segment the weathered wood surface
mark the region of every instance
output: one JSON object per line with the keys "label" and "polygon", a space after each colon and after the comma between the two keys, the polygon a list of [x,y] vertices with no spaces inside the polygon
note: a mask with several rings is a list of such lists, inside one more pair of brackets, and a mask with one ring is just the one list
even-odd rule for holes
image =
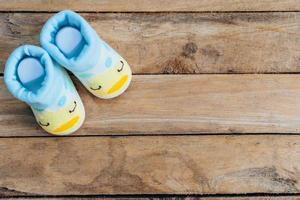
{"label": "weathered wood surface", "polygon": [[[135,75],[129,89],[118,98],[110,100],[102,100],[94,97],[84,89],[79,82],[75,81],[84,104],[86,111],[86,119],[84,125],[75,135],[101,135],[154,134],[176,134],[229,133],[300,133],[300,80],[299,75],[268,75],[263,75],[160,75]],[[23,103],[11,96],[4,85],[2,78],[0,86],[0,136],[48,136],[39,127],[35,121],[30,109]]]}
{"label": "weathered wood surface", "polygon": [[96,194],[203,194],[260,193],[299,193],[300,189],[299,181],[300,173],[300,137],[296,136],[177,136],[167,137],[163,136],[147,137],[89,137],[39,138],[0,138],[0,192],[9,195],[66,195],[71,194],[75,195]]}
{"label": "weathered wood surface", "polygon": [[79,11],[111,12],[150,12],[173,11],[198,11],[202,12],[209,11],[291,11],[300,10],[300,0],[255,0],[251,1],[247,0],[200,0],[184,0],[186,1],[178,0],[102,0],[25,0],[0,0],[0,11],[59,11],[65,9],[71,9]]}
{"label": "weathered wood surface", "polygon": [[[249,194],[249,197],[240,196],[234,197],[192,197],[182,198],[182,200],[299,200],[300,198],[300,197],[296,195],[294,196],[281,196],[279,193],[278,196],[260,196],[262,197],[256,196],[250,196]],[[170,200],[174,199],[175,200],[180,200],[180,198],[170,198]],[[159,198],[155,199],[153,200],[159,200]],[[164,200],[168,200],[168,198],[167,198]],[[164,199],[165,198],[162,198],[162,200]],[[148,199],[150,200],[150,198]]]}
{"label": "weathered wood surface", "polygon": [[[91,24],[103,39],[107,41],[123,55],[131,65],[135,74],[186,73],[277,73],[300,72],[300,13],[295,12],[279,13],[274,13],[167,13],[88,13],[83,15]],[[0,13],[0,72],[2,72],[5,61],[14,48],[24,43],[35,44],[39,43],[38,35],[43,24],[51,14],[42,13]]]}
{"label": "weathered wood surface", "polygon": [[[92,97],[79,83],[75,81],[86,108],[87,116],[85,124],[74,136],[81,135],[90,137],[43,137],[48,135],[38,127],[29,108],[11,96],[0,78],[0,138],[0,176],[0,197],[15,197],[44,195],[41,199],[86,199],[90,197],[102,198],[104,194],[120,195],[127,194],[131,197],[136,194],[197,194],[205,197],[176,197],[166,196],[161,199],[252,200],[300,200],[300,137],[294,134],[300,134],[300,75],[148,75],[151,74],[285,73],[300,73],[300,0],[226,0],[129,0],[61,0],[12,0],[0,0],[0,74],[2,74],[5,61],[12,50],[23,43],[38,44],[39,29],[52,13],[66,8],[80,11],[102,37],[123,55],[132,66],[135,75],[130,89],[119,98],[107,101]],[[233,135],[253,132],[253,135]],[[208,134],[234,134],[229,136]],[[111,137],[90,135],[116,135]],[[295,194],[295,196],[279,196],[285,194]],[[147,199],[160,199],[155,195]],[[272,196],[255,196],[259,193]],[[248,194],[253,197],[246,197],[242,194]],[[206,197],[211,194],[216,196]]]}
{"label": "weathered wood surface", "polygon": [[[60,200],[69,200],[73,199],[80,200],[94,199],[107,200],[156,200],[299,200],[300,196],[294,195],[288,196],[290,195],[283,196],[279,194],[276,196],[252,196],[246,197],[237,195],[236,197],[230,197],[226,196],[222,197],[204,197],[200,194],[199,197],[190,197],[193,195],[153,195],[141,195],[144,197],[134,197],[139,195],[130,195],[130,197],[124,197],[120,195],[117,195],[117,197],[112,196],[100,197],[95,196],[89,197],[83,197],[85,196],[80,197],[76,196],[77,197],[61,197],[55,196],[55,199]],[[39,197],[36,196],[32,197],[11,197],[8,199],[15,200],[51,200],[54,198],[52,197]],[[162,197],[157,197],[157,196],[161,196]]]}
{"label": "weathered wood surface", "polygon": [[280,196],[280,194],[277,196],[271,196],[253,197],[215,197],[193,198],[187,198],[184,200],[191,200],[195,199],[202,200],[299,200],[300,198],[300,197],[295,195],[296,196]]}

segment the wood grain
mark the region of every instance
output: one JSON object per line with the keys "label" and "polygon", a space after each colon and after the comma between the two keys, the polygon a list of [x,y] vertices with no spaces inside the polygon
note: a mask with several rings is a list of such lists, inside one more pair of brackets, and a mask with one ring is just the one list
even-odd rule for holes
{"label": "wood grain", "polygon": [[[75,80],[86,109],[86,119],[84,125],[75,135],[109,135],[146,134],[172,134],[241,133],[300,133],[300,75],[293,75],[176,75],[134,75],[132,83],[128,90],[118,98],[110,100],[102,100],[92,96]],[[17,100],[10,95],[1,80],[0,89],[0,136],[48,136],[37,125],[29,108],[23,103]]]}
{"label": "wood grain", "polygon": [[25,1],[21,0],[13,0],[8,1],[4,0],[0,0],[0,11],[59,11],[65,9],[70,9],[78,11],[110,12],[145,12],[178,11],[191,11],[195,12],[200,11],[200,12],[215,11],[283,11],[300,10],[300,0],[255,0],[251,1],[247,0],[200,0],[202,1],[194,0],[150,0],[152,1],[146,0],[29,0]]}
{"label": "wood grain", "polygon": [[[107,41],[125,57],[131,65],[135,74],[156,74],[167,73],[171,74],[218,73],[287,73],[300,72],[300,13],[295,12],[279,13],[274,13],[148,13],[87,13],[83,15],[91,24],[103,39]],[[39,44],[38,35],[43,24],[51,14],[42,13],[0,13],[0,72],[2,72],[5,61],[14,48],[22,44]]]}
{"label": "wood grain", "polygon": [[[300,198],[300,197],[296,195],[294,196],[280,196],[280,194],[277,196],[269,196],[267,195],[259,197],[260,196],[239,197],[210,197],[198,198],[198,199],[201,200],[299,200]],[[190,200],[193,200],[191,197]],[[189,200],[188,198],[185,200]],[[194,198],[195,199],[197,199],[197,198]]]}
{"label": "wood grain", "polygon": [[[47,197],[49,196],[45,197],[46,196],[40,197],[36,196],[32,197],[31,198],[27,196],[22,198],[22,196],[11,197],[10,195],[9,200],[32,199],[53,200],[53,199],[60,200],[64,200],[62,199],[68,200],[72,199],[81,200],[93,199],[106,200],[114,200],[112,199],[121,200],[175,200],[299,200],[300,198],[300,197],[296,195],[280,194],[275,195],[277,196],[271,195],[267,195],[269,194],[259,196],[257,195],[230,195],[235,197],[230,197],[223,195],[214,195],[218,197],[207,195],[154,195],[148,194],[150,195],[129,195],[129,197],[122,197],[128,195],[111,195],[108,197],[99,197],[103,195],[84,196],[86,195],[79,196],[73,197],[75,196],[69,197],[61,197],[56,195],[54,198],[53,196]],[[139,197],[139,196],[143,196],[144,197]]]}
{"label": "wood grain", "polygon": [[162,136],[148,137],[95,137],[33,138],[1,138],[0,143],[0,191],[3,195],[7,190],[9,195],[71,195],[103,194],[208,194],[251,193],[255,192],[270,193],[299,193],[300,189],[299,181],[300,177],[300,136],[265,136],[180,136],[166,137]]}

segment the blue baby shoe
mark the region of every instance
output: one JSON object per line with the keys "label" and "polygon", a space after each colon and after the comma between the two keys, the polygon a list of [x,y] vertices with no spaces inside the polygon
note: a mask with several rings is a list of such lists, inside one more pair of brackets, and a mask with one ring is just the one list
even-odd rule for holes
{"label": "blue baby shoe", "polygon": [[55,135],[65,135],[75,132],[82,124],[85,117],[85,111],[81,100],[71,80],[65,70],[53,61],[45,50],[39,47],[30,45],[24,45],[14,50],[6,62],[4,74],[4,81],[9,91],[18,99],[26,103],[30,106],[39,125],[48,132]]}
{"label": "blue baby shoe", "polygon": [[47,21],[42,29],[40,37],[41,46],[51,55],[53,59],[73,73],[91,93],[98,97],[106,99],[116,97],[125,91],[131,82],[132,75],[131,70],[127,62],[97,35],[95,31],[81,16],[74,12],[66,10],[67,11],[62,11],[53,16]]}

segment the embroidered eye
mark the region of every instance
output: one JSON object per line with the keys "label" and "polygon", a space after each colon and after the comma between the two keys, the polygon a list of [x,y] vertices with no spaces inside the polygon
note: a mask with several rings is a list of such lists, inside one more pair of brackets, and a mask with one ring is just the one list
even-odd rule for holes
{"label": "embroidered eye", "polygon": [[91,90],[100,90],[102,87],[100,85],[96,88],[90,87]]}
{"label": "embroidered eye", "polygon": [[75,101],[74,100],[74,105],[73,109],[69,110],[69,114],[70,113],[74,112],[77,106],[77,102]]}
{"label": "embroidered eye", "polygon": [[46,127],[50,125],[50,123],[48,122],[45,124],[41,123],[43,122],[38,121],[41,126],[46,126]]}
{"label": "embroidered eye", "polygon": [[122,68],[116,70],[119,72],[121,72],[123,70],[124,66],[124,62],[122,61],[120,61],[122,66],[120,67]]}

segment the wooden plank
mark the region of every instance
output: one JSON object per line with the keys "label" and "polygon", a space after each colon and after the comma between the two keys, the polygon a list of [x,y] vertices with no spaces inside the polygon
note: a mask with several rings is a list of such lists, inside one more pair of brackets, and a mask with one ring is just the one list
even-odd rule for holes
{"label": "wooden plank", "polygon": [[[209,198],[211,197],[205,198],[199,198],[199,200],[201,199],[202,200],[299,200],[300,198],[300,197],[295,195],[296,196],[283,196],[277,195],[279,196],[269,196],[265,195],[267,196],[257,197],[250,197],[252,196],[246,197],[215,197]],[[188,200],[190,199],[185,199]],[[191,199],[193,199],[192,197]],[[196,197],[195,199],[197,199]]]}
{"label": "wooden plank", "polygon": [[[83,126],[75,135],[109,135],[114,134],[118,135],[137,134],[176,134],[189,133],[193,134],[214,133],[300,133],[300,75],[284,75],[168,75],[134,75],[132,83],[128,90],[120,97],[110,100],[102,100],[92,96],[76,81],[78,88],[86,109],[86,120]],[[30,109],[24,104],[11,96],[1,81],[0,88],[0,136],[47,136],[36,123]]]}
{"label": "wooden plank", "polygon": [[0,192],[9,191],[8,195],[61,195],[124,194],[199,194],[284,193],[299,193],[300,189],[299,181],[300,177],[300,136],[270,136],[260,135],[258,136],[179,136],[167,137],[163,136],[149,137],[89,137],[39,138],[0,138]]}
{"label": "wooden plank", "polygon": [[[143,197],[135,197],[134,195],[130,195],[130,197],[120,197],[121,195],[116,196],[118,197],[102,197],[92,196],[93,199],[108,200],[116,200],[114,199],[123,200],[299,200],[300,198],[299,196],[293,195],[289,196],[289,195],[284,196],[279,194],[276,196],[267,196],[269,195],[261,196],[242,196],[230,197],[226,196],[222,197],[202,197],[204,196],[196,197],[190,197],[190,195],[155,195],[155,197],[153,197],[153,195],[143,195]],[[40,198],[36,196],[34,197],[17,197],[15,198],[11,197],[8,199],[13,200],[51,200],[54,198],[50,197],[51,198],[43,197]],[[70,200],[72,199],[81,200],[91,199],[91,197],[86,197],[83,195],[79,197],[78,196],[74,197],[60,197],[56,196],[55,199]],[[162,196],[160,197],[156,197],[157,196]]]}
{"label": "wooden plank", "polygon": [[146,12],[179,11],[207,12],[208,11],[279,11],[277,10],[283,11],[300,10],[300,0],[283,0],[279,1],[275,0],[256,0],[252,1],[246,0],[200,0],[202,1],[194,0],[188,0],[184,1],[176,0],[111,0],[71,0],[31,0],[27,1],[17,0],[10,1],[0,0],[0,11],[59,11],[65,9],[72,9],[77,11],[112,12]]}
{"label": "wooden plank", "polygon": [[[281,73],[300,72],[300,35],[300,13],[295,12],[289,13],[170,13],[134,13],[93,13],[83,14],[103,39],[107,41],[123,55],[131,65],[135,74],[186,73]],[[0,72],[2,72],[5,61],[12,50],[21,44],[38,44],[38,35],[43,24],[51,14],[31,13],[0,13]]]}

